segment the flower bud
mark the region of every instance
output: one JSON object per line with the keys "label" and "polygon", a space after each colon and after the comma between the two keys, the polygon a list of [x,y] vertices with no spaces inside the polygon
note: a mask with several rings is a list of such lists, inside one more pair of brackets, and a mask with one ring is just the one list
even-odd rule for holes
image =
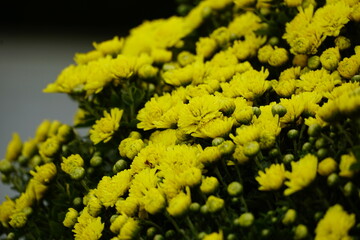
{"label": "flower bud", "polygon": [[317,150],[318,149],[325,147],[327,144],[327,142],[325,138],[321,137],[322,138],[318,138],[315,142],[315,146]]}
{"label": "flower bud", "polygon": [[78,206],[82,205],[82,198],[81,197],[77,197],[73,199],[73,205],[77,207]]}
{"label": "flower bud", "polygon": [[153,239],[154,240],[164,240],[165,239],[163,235],[159,234],[156,234]]}
{"label": "flower bud", "polygon": [[158,230],[154,227],[149,227],[146,232],[146,236],[149,238],[150,238],[154,237],[157,231]]}
{"label": "flower bud", "polygon": [[283,105],[279,104],[275,104],[274,106],[273,104],[271,111],[272,109],[272,112],[273,116],[278,115],[280,116],[278,117],[283,117],[287,112],[287,110]]}
{"label": "flower bud", "polygon": [[114,164],[113,168],[113,172],[116,173],[117,173],[127,168],[128,166],[127,162],[125,160],[121,159],[119,160]]}
{"label": "flower bud", "polygon": [[248,142],[244,144],[244,148],[243,149],[245,156],[249,157],[253,157],[257,155],[258,154],[260,150],[260,146],[258,142],[256,141],[250,141],[252,142]]}
{"label": "flower bud", "polygon": [[239,218],[239,225],[242,227],[249,227],[253,224],[254,220],[254,217],[252,213],[248,212],[247,213],[243,213]]}
{"label": "flower bud", "polygon": [[235,144],[230,140],[227,140],[225,141],[219,145],[218,145],[220,152],[222,155],[231,154],[234,152],[235,148]]}
{"label": "flower bud", "polygon": [[228,194],[231,196],[236,196],[240,195],[243,191],[243,187],[241,183],[236,181],[232,182],[228,185],[227,190]]}
{"label": "flower bud", "polygon": [[313,124],[311,124],[308,128],[307,132],[309,136],[314,137],[316,137],[320,134],[321,130],[321,126],[319,124],[315,123]]}
{"label": "flower bud", "polygon": [[279,156],[280,156],[280,152],[278,148],[274,148],[269,151],[269,155],[270,157],[275,158]]}
{"label": "flower bud", "polygon": [[194,212],[198,212],[199,211],[201,206],[200,205],[200,204],[196,202],[192,202],[194,203],[191,203],[190,208],[189,206],[190,211]]}
{"label": "flower bud", "polygon": [[0,172],[4,174],[10,173],[13,169],[13,167],[10,161],[6,159],[2,159],[4,160],[0,160]]}
{"label": "flower bud", "polygon": [[216,191],[219,185],[219,182],[217,178],[215,177],[205,177],[202,181],[201,185],[200,186],[200,190],[205,194],[210,194]]}
{"label": "flower bud", "polygon": [[288,60],[289,59],[287,50],[284,48],[278,48],[276,46],[270,57],[268,60],[269,65],[276,67],[278,67],[284,65]]}
{"label": "flower bud", "polygon": [[172,239],[175,235],[175,231],[172,229],[168,230],[165,232],[165,237],[168,239]]}
{"label": "flower bud", "polygon": [[335,38],[335,45],[340,49],[338,50],[343,50],[347,49],[351,46],[351,42],[350,39],[347,38],[343,36],[337,36],[339,37]]}
{"label": "flower bud", "polygon": [[318,164],[318,173],[322,176],[328,176],[336,170],[338,165],[336,161],[333,158],[329,157],[324,159]]}
{"label": "flower bud", "polygon": [[212,146],[217,146],[224,142],[225,140],[225,139],[221,137],[217,137],[213,139],[212,142]]}
{"label": "flower bud", "polygon": [[327,182],[328,186],[335,186],[339,181],[339,176],[335,173],[333,173],[329,175],[327,179]]}
{"label": "flower bud", "polygon": [[186,194],[183,192],[181,192],[176,196],[170,200],[167,208],[166,208],[168,212],[171,216],[178,217],[184,215],[187,211],[188,210],[191,203],[190,189],[188,186],[186,190]]}
{"label": "flower bud", "polygon": [[323,159],[328,156],[328,152],[329,153],[327,148],[320,148],[316,153],[316,155],[320,160]]}
{"label": "flower bud", "polygon": [[70,177],[74,180],[80,180],[84,177],[85,173],[85,169],[82,167],[75,167],[71,170],[70,175]]}
{"label": "flower bud", "polygon": [[346,197],[348,197],[355,193],[356,186],[350,181],[346,183],[343,188],[343,192]]}
{"label": "flower bud", "polygon": [[289,163],[293,161],[294,161],[295,158],[293,154],[287,154],[283,156],[283,162],[285,163]]}
{"label": "flower bud", "polygon": [[308,230],[306,226],[302,224],[300,224],[296,226],[294,235],[294,239],[297,240],[306,238],[306,237],[308,234]]}
{"label": "flower bud", "polygon": [[73,128],[70,126],[66,124],[62,124],[58,129],[57,133],[57,137],[61,143],[65,143],[69,141],[74,135]]}
{"label": "flower bud", "polygon": [[336,47],[332,48],[329,48],[324,51],[320,56],[320,61],[323,67],[328,70],[331,71],[335,70],[337,67],[341,57],[340,54],[339,49]]}
{"label": "flower bud", "polygon": [[90,164],[92,167],[96,167],[101,165],[103,161],[102,162],[102,157],[97,155],[94,155],[90,160]]}
{"label": "flower bud", "polygon": [[295,139],[299,137],[299,131],[295,129],[292,129],[288,131],[287,135],[289,139]]}
{"label": "flower bud", "polygon": [[259,107],[252,107],[253,114],[257,117],[259,117],[261,113],[261,111]]}
{"label": "flower bud", "polygon": [[288,209],[284,216],[282,220],[282,223],[285,225],[289,225],[293,223],[295,221],[297,213],[296,212],[294,209]]}
{"label": "flower bud", "polygon": [[314,70],[320,67],[320,57],[316,55],[314,56],[313,56],[309,58],[308,57],[308,62],[307,66],[312,70]]}
{"label": "flower bud", "polygon": [[208,207],[208,211],[211,213],[213,213],[217,212],[223,208],[225,203],[223,199],[216,197],[212,195],[210,196],[209,196],[206,202],[206,206]]}

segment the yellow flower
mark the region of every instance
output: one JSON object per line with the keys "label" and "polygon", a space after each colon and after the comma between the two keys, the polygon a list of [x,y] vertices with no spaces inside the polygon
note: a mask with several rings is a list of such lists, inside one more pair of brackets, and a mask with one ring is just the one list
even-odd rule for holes
{"label": "yellow flower", "polygon": [[43,142],[47,138],[47,134],[50,128],[51,122],[50,120],[46,119],[44,120],[43,120],[36,130],[35,135],[35,139],[39,142]]}
{"label": "yellow flower", "polygon": [[54,157],[59,151],[61,147],[59,140],[58,141],[57,137],[53,136],[54,137],[47,138],[45,142],[41,143],[41,144],[39,148],[39,155],[46,159]]}
{"label": "yellow flower", "polygon": [[12,136],[12,140],[8,143],[6,152],[5,157],[8,161],[13,161],[17,159],[17,158],[21,153],[22,148],[23,144],[21,140],[20,135],[17,133],[13,133]]}
{"label": "yellow flower", "polygon": [[323,176],[327,176],[334,172],[337,169],[338,165],[336,161],[333,158],[329,157],[321,161],[318,165],[318,173]]}
{"label": "yellow flower", "polygon": [[331,91],[335,86],[341,82],[340,80],[336,80],[333,75],[332,75],[326,70],[322,68],[323,69],[312,71],[310,71],[300,76],[300,80],[297,81],[297,87],[298,87],[300,91],[305,91],[310,92],[315,91],[323,94],[323,93]]}
{"label": "yellow flower", "polygon": [[157,188],[150,188],[146,193],[142,201],[143,202],[145,211],[149,212],[151,214],[155,214],[159,212],[164,208],[165,208],[166,202],[166,200],[162,191]]}
{"label": "yellow flower", "polygon": [[243,8],[248,7],[256,2],[255,0],[234,0],[234,2],[239,8]]}
{"label": "yellow flower", "polygon": [[134,220],[136,219],[129,217],[131,218],[128,218],[125,224],[121,227],[120,232],[118,236],[119,239],[134,239],[138,233],[140,229],[140,225],[138,220]]}
{"label": "yellow flower", "polygon": [[219,211],[220,210],[224,207],[225,201],[222,199],[218,197],[212,195],[207,198],[205,205],[210,213],[214,213]]}
{"label": "yellow flower", "polygon": [[223,240],[223,233],[221,229],[218,234],[218,232],[214,232],[210,234],[208,234],[202,239],[205,240]]}
{"label": "yellow flower", "polygon": [[242,61],[250,57],[252,57],[256,56],[257,52],[258,49],[265,43],[266,39],[265,37],[258,37],[254,33],[246,35],[244,40],[238,40],[234,41],[234,45],[233,43],[232,49],[237,58]]}
{"label": "yellow flower", "polygon": [[27,158],[31,158],[36,152],[38,148],[37,147],[38,142],[37,139],[33,138],[29,138],[26,142],[23,143],[23,147],[21,153],[21,155]]}
{"label": "yellow flower", "polygon": [[[265,80],[269,74],[268,70],[261,69],[261,71],[253,70],[255,69],[251,69],[241,74],[236,74],[229,83],[222,83],[221,86],[224,96],[231,97],[237,97],[241,96],[251,101],[263,95],[267,91],[270,86],[270,82]],[[251,79],[251,81],[248,80]]]}
{"label": "yellow flower", "polygon": [[359,61],[356,59],[356,55],[354,55],[349,58],[345,57],[342,61],[340,61],[337,69],[341,76],[345,78],[349,79],[352,77],[359,71],[360,65]]}
{"label": "yellow flower", "polygon": [[324,216],[318,223],[315,230],[315,240],[338,239],[352,239],[348,234],[349,230],[355,225],[355,214],[348,214],[339,203],[330,207],[326,212]]}
{"label": "yellow flower", "polygon": [[141,149],[145,147],[145,144],[142,139],[126,138],[121,141],[119,146],[118,148],[119,152],[122,157],[126,157],[130,159],[132,159],[139,153]]}
{"label": "yellow flower", "polygon": [[68,228],[72,228],[75,224],[77,222],[77,218],[79,214],[78,215],[78,211],[73,208],[68,208],[68,210],[63,221],[63,225]]}
{"label": "yellow flower", "polygon": [[159,130],[152,133],[149,138],[149,141],[154,144],[161,144],[171,146],[169,145],[174,145],[180,142],[181,142],[182,136],[181,132],[175,129],[166,129],[162,131]]}
{"label": "yellow flower", "polygon": [[260,185],[259,190],[266,191],[277,190],[281,188],[285,179],[285,168],[283,164],[272,164],[271,166],[265,169],[265,171],[259,171],[258,174],[260,175],[255,178],[256,180]]}
{"label": "yellow flower", "polygon": [[12,215],[11,215],[9,223],[13,228],[19,228],[24,227],[28,219],[26,213],[22,211],[18,211],[20,212],[16,212]]}
{"label": "yellow flower", "polygon": [[288,60],[289,59],[287,50],[285,48],[281,48],[275,47],[274,51],[273,51],[268,60],[268,62],[271,66],[278,67],[284,65]]}
{"label": "yellow flower", "polygon": [[286,196],[290,195],[302,189],[307,186],[315,179],[317,170],[317,165],[318,161],[317,157],[311,154],[307,154],[307,155],[300,159],[299,161],[295,162],[291,162],[292,171],[291,172],[287,171],[285,173],[285,177],[289,180],[284,183],[288,186],[288,187],[289,188],[285,189],[284,194]]}
{"label": "yellow flower", "polygon": [[91,50],[91,51],[84,53],[76,53],[74,57],[74,61],[79,65],[82,64],[87,64],[87,63],[98,59],[104,56],[103,52],[96,50]]}
{"label": "yellow flower", "polygon": [[12,200],[7,196],[6,195],[6,200],[0,204],[0,221],[3,226],[6,227],[11,216],[15,210],[16,206],[14,201]]}
{"label": "yellow flower", "polygon": [[213,163],[217,161],[221,158],[221,153],[218,147],[219,146],[208,146],[200,153],[199,157],[199,161],[204,164],[211,163]]}
{"label": "yellow flower", "polygon": [[54,163],[47,163],[45,164],[40,166],[36,166],[35,169],[37,171],[30,170],[30,173],[33,177],[33,179],[43,184],[49,183],[55,175],[56,175],[57,171],[56,167]]}
{"label": "yellow flower", "polygon": [[297,214],[297,212],[293,209],[288,209],[284,216],[282,220],[282,222],[284,225],[288,225],[294,222],[296,218]]}
{"label": "yellow flower", "polygon": [[153,59],[155,63],[162,63],[169,62],[172,58],[172,52],[164,49],[158,48],[153,48],[150,55]]}
{"label": "yellow flower", "polygon": [[118,35],[117,37],[116,35],[113,39],[105,41],[99,43],[93,42],[93,45],[96,50],[103,53],[104,54],[115,54],[121,51],[122,48],[124,44],[124,39],[122,38],[119,39]]}
{"label": "yellow flower", "polygon": [[214,53],[218,46],[217,47],[217,43],[215,39],[208,37],[200,37],[198,42],[196,42],[196,53],[198,56],[202,56],[205,58],[207,58],[214,54]]}
{"label": "yellow flower", "polygon": [[284,0],[285,4],[289,7],[297,7],[301,5],[303,1],[304,0]]}
{"label": "yellow flower", "polygon": [[186,193],[182,192],[182,191],[177,195],[169,201],[167,209],[168,213],[172,216],[177,217],[181,216],[186,213],[191,203],[190,189],[187,186],[186,191]]}
{"label": "yellow flower", "polygon": [[131,178],[132,178],[130,170],[124,170],[119,172],[115,175],[111,177],[107,176],[103,176],[103,177],[99,182],[95,191],[95,195],[98,197],[102,204],[106,207],[114,206],[119,197],[123,196],[130,186]]}
{"label": "yellow flower", "polygon": [[135,216],[136,212],[137,213],[139,205],[139,202],[137,198],[135,197],[127,197],[126,199],[120,198],[117,201],[115,206],[118,213],[127,215],[128,216]]}
{"label": "yellow flower", "polygon": [[110,62],[109,61],[110,67],[110,71],[112,74],[113,75],[118,78],[127,78],[131,77],[134,73],[135,62],[136,60],[132,57],[119,54],[117,57]]}
{"label": "yellow flower", "polygon": [[320,56],[320,61],[323,67],[326,69],[331,71],[336,69],[341,58],[338,46],[333,48],[329,48],[324,51]]}
{"label": "yellow flower", "polygon": [[257,56],[260,62],[263,63],[267,63],[274,51],[273,47],[271,45],[267,44],[265,45],[258,50],[258,54]]}
{"label": "yellow flower", "polygon": [[103,117],[95,122],[95,123],[92,127],[89,132],[91,141],[95,144],[97,144],[103,141],[105,143],[111,140],[111,139],[114,134],[118,129],[120,125],[120,121],[122,117],[123,113],[122,109],[115,108],[111,108],[110,113],[104,111],[104,117]]}
{"label": "yellow flower", "polygon": [[120,214],[120,215],[116,217],[114,221],[111,223],[110,228],[111,232],[116,233],[114,234],[118,234],[119,233],[121,229],[129,218],[128,216],[124,214]]}
{"label": "yellow flower", "polygon": [[217,178],[215,177],[209,176],[211,177],[206,177],[203,179],[202,180],[200,187],[201,192],[203,192],[205,194],[210,194],[217,190],[218,186],[219,186],[219,182]]}
{"label": "yellow flower", "polygon": [[232,115],[236,120],[238,123],[245,124],[250,123],[253,117],[253,111],[251,106],[245,99],[241,97],[237,97],[234,102],[235,104],[235,109]]}
{"label": "yellow flower", "polygon": [[131,164],[130,168],[133,173],[138,173],[147,168],[153,168],[159,165],[160,161],[163,159],[166,154],[167,145],[160,143],[157,144],[150,144],[143,148],[133,160]]}
{"label": "yellow flower", "polygon": [[77,240],[97,240],[101,238],[103,229],[104,229],[104,223],[101,222],[101,218],[99,217],[92,217],[88,212],[88,210],[86,206],[81,213],[77,220],[77,222],[74,226],[73,230],[74,234],[74,239]]}
{"label": "yellow flower", "polygon": [[66,158],[64,157],[62,157],[61,169],[68,174],[71,174],[72,170],[78,167],[83,167],[84,163],[84,161],[82,158],[79,154],[73,154]]}
{"label": "yellow flower", "polygon": [[345,154],[341,155],[341,158],[339,166],[340,171],[339,176],[350,178],[355,174],[355,171],[353,170],[351,170],[351,166],[357,162],[357,160],[353,154],[351,153],[349,154]]}
{"label": "yellow flower", "polygon": [[249,161],[249,159],[244,153],[244,149],[243,145],[236,145],[236,147],[233,154],[233,158],[240,164],[243,164]]}
{"label": "yellow flower", "polygon": [[234,19],[229,23],[228,28],[230,34],[235,36],[238,38],[251,34],[255,31],[261,28],[261,18],[252,11],[245,11],[245,12],[234,17]]}

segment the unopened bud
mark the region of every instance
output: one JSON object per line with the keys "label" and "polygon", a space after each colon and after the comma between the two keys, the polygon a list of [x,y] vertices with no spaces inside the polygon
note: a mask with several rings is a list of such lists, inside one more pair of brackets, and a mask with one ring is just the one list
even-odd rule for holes
{"label": "unopened bud", "polygon": [[252,213],[248,212],[247,213],[243,213],[239,218],[239,225],[242,227],[249,227],[253,224],[254,220],[254,215]]}
{"label": "unopened bud", "polygon": [[272,112],[273,116],[278,115],[280,116],[278,117],[283,117],[287,112],[287,110],[283,105],[279,104],[275,104],[274,106],[273,104],[271,111],[272,109]]}
{"label": "unopened bud", "polygon": [[236,196],[240,195],[243,191],[243,187],[241,183],[236,181],[235,181],[231,183],[230,183],[227,188],[227,191],[230,196]]}

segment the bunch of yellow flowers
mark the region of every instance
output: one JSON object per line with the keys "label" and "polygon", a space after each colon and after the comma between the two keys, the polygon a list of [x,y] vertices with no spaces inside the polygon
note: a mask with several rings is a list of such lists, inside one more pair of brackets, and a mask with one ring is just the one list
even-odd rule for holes
{"label": "bunch of yellow flowers", "polygon": [[[334,240],[359,239],[360,233],[360,2],[356,0],[203,0],[195,4],[190,1],[182,0],[179,14],[166,19],[147,21],[132,29],[127,37],[116,36],[112,39],[93,44],[95,50],[75,54],[74,63],[63,70],[55,81],[43,90],[48,93],[65,93],[79,103],[72,126],[55,121],[44,120],[37,129],[34,137],[24,142],[15,132],[0,166],[3,181],[13,185],[20,195],[13,199],[7,197],[0,206],[0,233],[4,233],[6,239],[67,239],[86,240],[109,239],[190,239],[218,240],[249,239],[299,239]],[[88,134],[82,137],[77,131],[80,127],[87,129]]]}

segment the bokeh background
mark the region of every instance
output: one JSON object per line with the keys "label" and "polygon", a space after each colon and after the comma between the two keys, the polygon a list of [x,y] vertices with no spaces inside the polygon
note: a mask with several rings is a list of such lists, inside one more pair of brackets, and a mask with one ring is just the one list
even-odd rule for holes
{"label": "bokeh background", "polygon": [[[123,0],[104,0],[100,1],[74,0],[50,1],[46,2],[34,0],[35,1],[8,1],[1,3],[0,12],[0,159],[5,157],[7,144],[11,139],[14,132],[18,133],[23,141],[34,136],[36,128],[44,119],[57,120],[71,125],[73,117],[78,105],[65,94],[51,94],[42,92],[48,83],[55,81],[58,75],[64,68],[73,63],[73,57],[76,52],[86,52],[93,49],[92,43],[111,39],[115,36],[127,36],[130,29],[140,24],[145,20],[166,18],[176,13],[176,3],[171,0],[156,0],[152,1],[136,0],[127,1]],[[4,200],[6,195],[13,197],[19,195],[0,181],[0,203]]]}

